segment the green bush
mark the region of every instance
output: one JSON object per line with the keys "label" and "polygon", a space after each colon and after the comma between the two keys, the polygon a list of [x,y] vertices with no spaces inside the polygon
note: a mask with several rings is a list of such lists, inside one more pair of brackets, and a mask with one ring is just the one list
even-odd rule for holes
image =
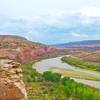
{"label": "green bush", "polygon": [[[56,96],[54,95],[58,96],[55,98],[62,98],[60,97],[62,94],[62,97],[66,97],[65,98],[59,100],[65,100],[66,100],[67,97],[68,100],[70,99],[68,98],[72,98],[72,100],[99,100],[100,98],[100,91],[93,89],[83,84],[75,82],[75,81],[67,77],[65,77],[61,79],[61,83],[57,83],[52,86],[51,91],[52,96]],[[57,100],[58,100],[60,99],[56,99]]]}
{"label": "green bush", "polygon": [[55,82],[59,82],[61,78],[61,74],[57,73],[53,73],[49,71],[47,71],[43,73],[43,75],[44,79],[50,81]]}

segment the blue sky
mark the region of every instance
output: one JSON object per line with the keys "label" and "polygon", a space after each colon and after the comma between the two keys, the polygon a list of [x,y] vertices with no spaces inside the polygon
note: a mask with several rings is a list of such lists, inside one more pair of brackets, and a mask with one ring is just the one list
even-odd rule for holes
{"label": "blue sky", "polygon": [[93,39],[100,39],[100,1],[98,0],[0,0],[0,35],[18,35],[23,36],[30,40],[43,43],[45,44],[49,44],[64,43],[72,41],[88,40]]}

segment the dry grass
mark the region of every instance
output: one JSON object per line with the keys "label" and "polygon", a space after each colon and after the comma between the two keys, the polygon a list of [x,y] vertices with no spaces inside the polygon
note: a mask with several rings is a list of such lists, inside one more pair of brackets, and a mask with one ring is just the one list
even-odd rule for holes
{"label": "dry grass", "polygon": [[54,72],[60,73],[64,76],[66,76],[76,78],[84,79],[91,80],[100,81],[100,77],[98,76],[96,76],[92,74],[81,72],[67,69],[55,68],[51,68],[50,70]]}
{"label": "dry grass", "polygon": [[100,51],[97,51],[88,53],[87,52],[81,53],[78,55],[74,55],[86,61],[90,61],[98,63],[100,63]]}

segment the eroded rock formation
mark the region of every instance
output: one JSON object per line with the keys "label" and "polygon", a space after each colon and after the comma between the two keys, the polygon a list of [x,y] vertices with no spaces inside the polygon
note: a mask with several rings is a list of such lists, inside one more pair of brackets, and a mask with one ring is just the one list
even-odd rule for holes
{"label": "eroded rock formation", "polygon": [[14,60],[4,59],[0,59],[0,100],[27,100],[27,92],[26,94],[25,86],[21,78],[22,78],[22,71],[19,63],[12,61]]}
{"label": "eroded rock formation", "polygon": [[0,35],[0,57],[5,58],[7,58],[12,59],[21,63],[27,63],[27,62],[32,60],[37,59],[40,57],[44,56],[44,55],[52,53],[58,51],[54,48],[52,48],[48,46],[38,43],[30,41],[22,37],[17,36],[5,35]]}

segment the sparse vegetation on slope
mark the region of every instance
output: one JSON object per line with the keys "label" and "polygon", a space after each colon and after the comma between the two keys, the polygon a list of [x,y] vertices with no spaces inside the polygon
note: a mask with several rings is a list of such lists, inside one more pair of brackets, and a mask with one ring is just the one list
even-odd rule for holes
{"label": "sparse vegetation on slope", "polygon": [[[79,58],[83,59],[85,61],[95,62],[100,63],[100,50],[97,51],[88,53],[81,54],[81,52]],[[77,55],[76,54],[76,56],[77,56]]]}
{"label": "sparse vegetation on slope", "polygon": [[53,73],[49,71],[42,73],[44,74],[39,74],[39,73],[35,71],[37,70],[32,69],[32,64],[36,62],[32,62],[32,63],[22,65],[23,73],[24,77],[23,79],[26,84],[26,86],[28,94],[29,100],[99,100],[100,98],[100,91],[87,86],[80,83],[78,83],[71,79],[67,77],[61,78],[61,75],[57,73]]}
{"label": "sparse vegetation on slope", "polygon": [[100,71],[100,64],[95,63],[91,62],[84,61],[76,57],[71,56],[67,57],[66,56],[61,59],[62,61],[74,66],[77,67],[85,69],[95,70],[96,71]]}

